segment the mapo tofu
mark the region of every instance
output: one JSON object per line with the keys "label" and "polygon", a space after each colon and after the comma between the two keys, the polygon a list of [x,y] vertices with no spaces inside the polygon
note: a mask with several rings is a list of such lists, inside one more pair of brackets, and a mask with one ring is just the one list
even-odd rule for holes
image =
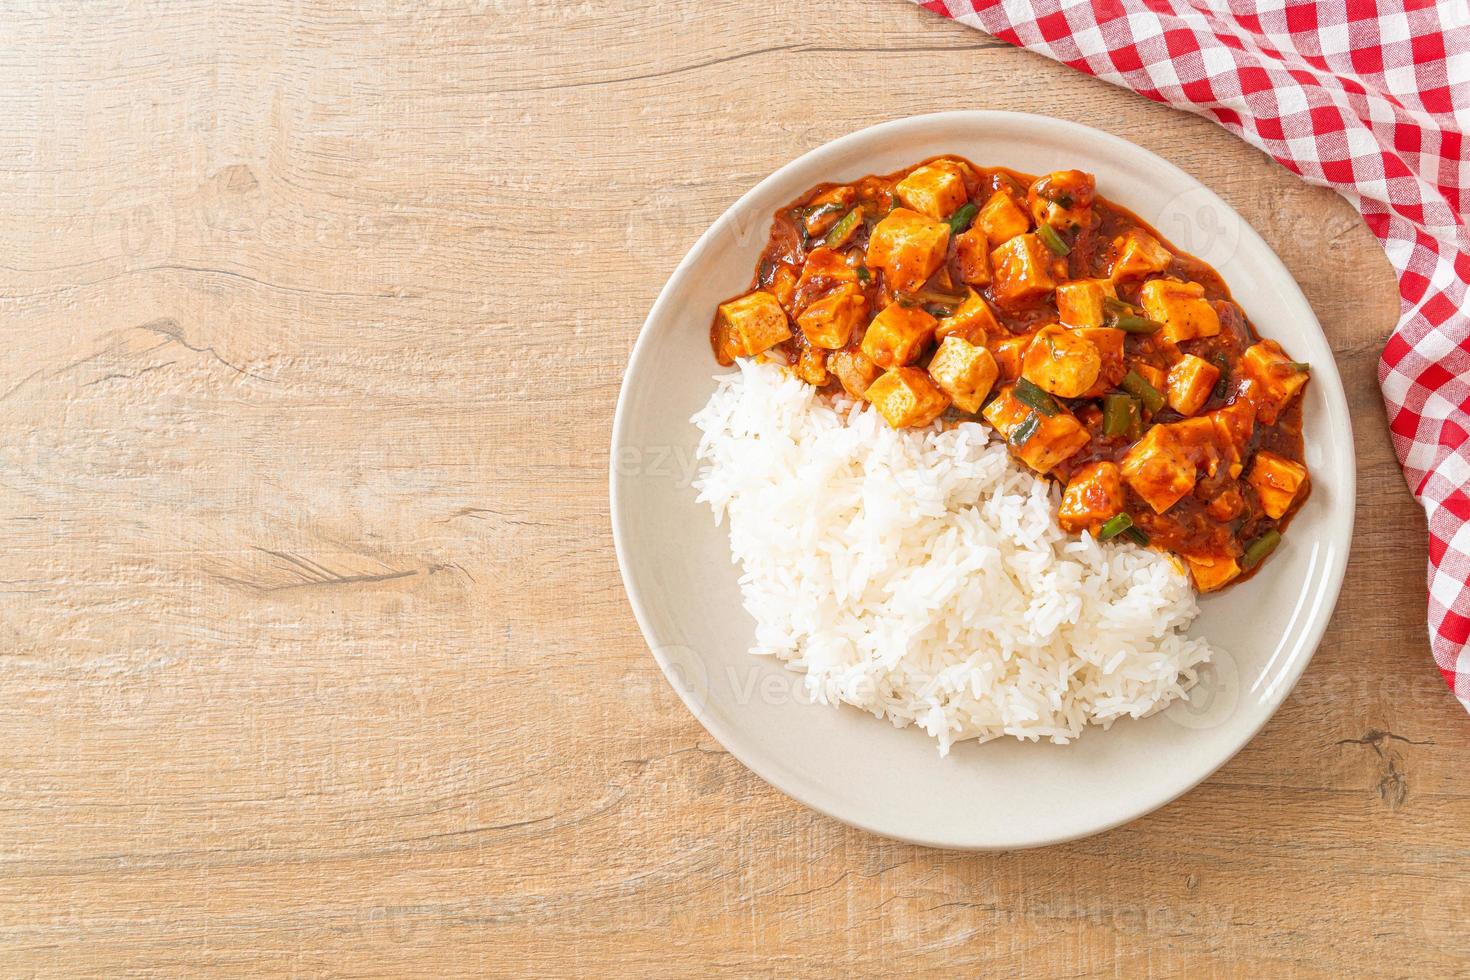
{"label": "mapo tofu", "polygon": [[1062,487],[1059,523],[1068,532],[1135,541],[1174,553],[1204,592],[1247,578],[1282,540],[1282,533],[1311,490],[1302,440],[1302,394],[1311,372],[1273,340],[1262,340],[1213,268],[1177,250],[1136,215],[1098,195],[1092,175],[1072,169],[1036,177],[947,155],[888,175],[818,186],[777,213],[750,289],[720,306],[710,333],[717,360],[763,356],[784,361],[799,378],[836,396],[866,400],[897,429],[983,417],[1018,459]]}

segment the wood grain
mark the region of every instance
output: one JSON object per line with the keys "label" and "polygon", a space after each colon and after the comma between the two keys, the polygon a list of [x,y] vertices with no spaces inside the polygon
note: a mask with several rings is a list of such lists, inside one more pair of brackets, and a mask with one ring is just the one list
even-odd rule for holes
{"label": "wood grain", "polygon": [[[1430,976],[1466,968],[1470,911],[1470,725],[1431,669],[1424,632],[1423,525],[1390,453],[1373,371],[1398,309],[1390,268],[1348,204],[1293,177],[1225,132],[894,2],[486,3],[61,3],[11,4],[0,66],[0,314],[7,350],[0,362],[0,688],[0,960],[7,975],[375,975],[979,972],[1034,976]],[[716,746],[667,689],[625,606],[608,533],[606,447],[622,366],[660,284],[701,230],[754,181],[808,148],[872,122],[955,106],[1013,108],[1089,122],[1159,152],[1216,189],[1266,237],[1301,283],[1331,338],[1352,400],[1360,476],[1357,537],[1343,597],[1321,653],[1270,726],[1206,785],[1144,820],[1069,846],[1000,855],[946,854],[879,840],[816,815],[773,791]]]}

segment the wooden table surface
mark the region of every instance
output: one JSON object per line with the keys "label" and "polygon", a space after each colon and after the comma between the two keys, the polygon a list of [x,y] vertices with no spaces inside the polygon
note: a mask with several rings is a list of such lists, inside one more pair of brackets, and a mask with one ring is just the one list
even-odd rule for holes
{"label": "wooden table surface", "polygon": [[[1352,209],[1206,122],[1145,101],[892,0],[546,4],[363,1],[334,10],[302,2],[81,4],[15,4],[0,65],[0,318],[7,344],[0,366],[0,687],[0,972],[9,975],[372,975],[977,972],[1034,976],[1432,976],[1465,970],[1470,953],[1470,724],[1431,668],[1424,634],[1423,523],[1391,455],[1373,370],[1399,306],[1389,266]],[[676,700],[646,650],[623,595],[610,540],[606,482],[610,421],[626,356],[661,284],[699,232],[759,177],[823,141],[880,120],[958,106],[1023,109],[1091,123],[1162,154],[1213,187],[1262,233],[1302,284],[1334,346],[1353,410],[1359,468],[1358,533],[1342,599],[1321,651],[1275,719],[1237,758],[1183,800],[1108,834],[1040,851],[970,855],[905,846],[850,829],[780,796],[718,747]]]}

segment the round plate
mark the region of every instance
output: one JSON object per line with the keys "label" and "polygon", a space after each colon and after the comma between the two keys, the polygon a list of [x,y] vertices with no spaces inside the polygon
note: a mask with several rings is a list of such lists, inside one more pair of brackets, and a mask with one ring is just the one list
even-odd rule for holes
{"label": "round plate", "polygon": [[[1115,136],[1069,122],[1017,113],[966,111],[920,116],[878,125],[836,140],[781,168],[742,197],[696,243],[659,295],[634,348],[619,397],[611,447],[611,515],[620,568],[635,616],[659,664],[691,712],[735,757],[783,792],[832,817],[881,835],[928,845],[973,849],[1034,847],[1096,833],[1147,813],[1187,791],[1228,760],[1265,724],[1299,678],[1324,632],[1344,577],[1354,514],[1355,477],[1348,407],[1329,345],[1298,286],[1266,243],[1216,195],[1172,164]],[[748,651],[755,625],[744,609],[726,535],[692,489],[698,432],[688,419],[709,399],[716,370],[706,334],[716,304],[747,287],[775,211],[817,183],[888,173],[944,152],[1036,174],[1074,167],[1095,173],[1100,194],[1140,215],[1174,243],[1217,268],[1259,331],[1314,367],[1305,405],[1306,458],[1314,488],[1277,553],[1254,579],[1203,600],[1194,629],[1221,651],[1190,699],[1150,718],[1089,729],[1071,746],[1003,741],[958,744],[945,759],[921,730],[900,729],[855,708],[805,704],[800,676]]]}

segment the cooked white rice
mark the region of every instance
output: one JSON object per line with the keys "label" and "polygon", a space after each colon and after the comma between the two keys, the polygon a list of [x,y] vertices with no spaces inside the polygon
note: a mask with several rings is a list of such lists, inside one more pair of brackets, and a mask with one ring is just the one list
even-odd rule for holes
{"label": "cooked white rice", "polygon": [[813,701],[856,705],[901,727],[916,723],[937,740],[942,754],[956,741],[1010,736],[1067,743],[1091,723],[1107,727],[1120,716],[1142,717],[1185,695],[1210,647],[1182,634],[1198,612],[1191,584],[1168,556],[1129,544],[1102,544],[1062,532],[1055,522],[1056,488],[1015,461],[983,422],[895,431],[863,403],[831,402],[775,364],[741,363],[741,371],[719,377],[717,391],[693,420],[703,432],[696,489],[720,522],[728,518],[733,560],[741,564],[744,605],[758,623],[752,653],[773,656],[800,673]]}

